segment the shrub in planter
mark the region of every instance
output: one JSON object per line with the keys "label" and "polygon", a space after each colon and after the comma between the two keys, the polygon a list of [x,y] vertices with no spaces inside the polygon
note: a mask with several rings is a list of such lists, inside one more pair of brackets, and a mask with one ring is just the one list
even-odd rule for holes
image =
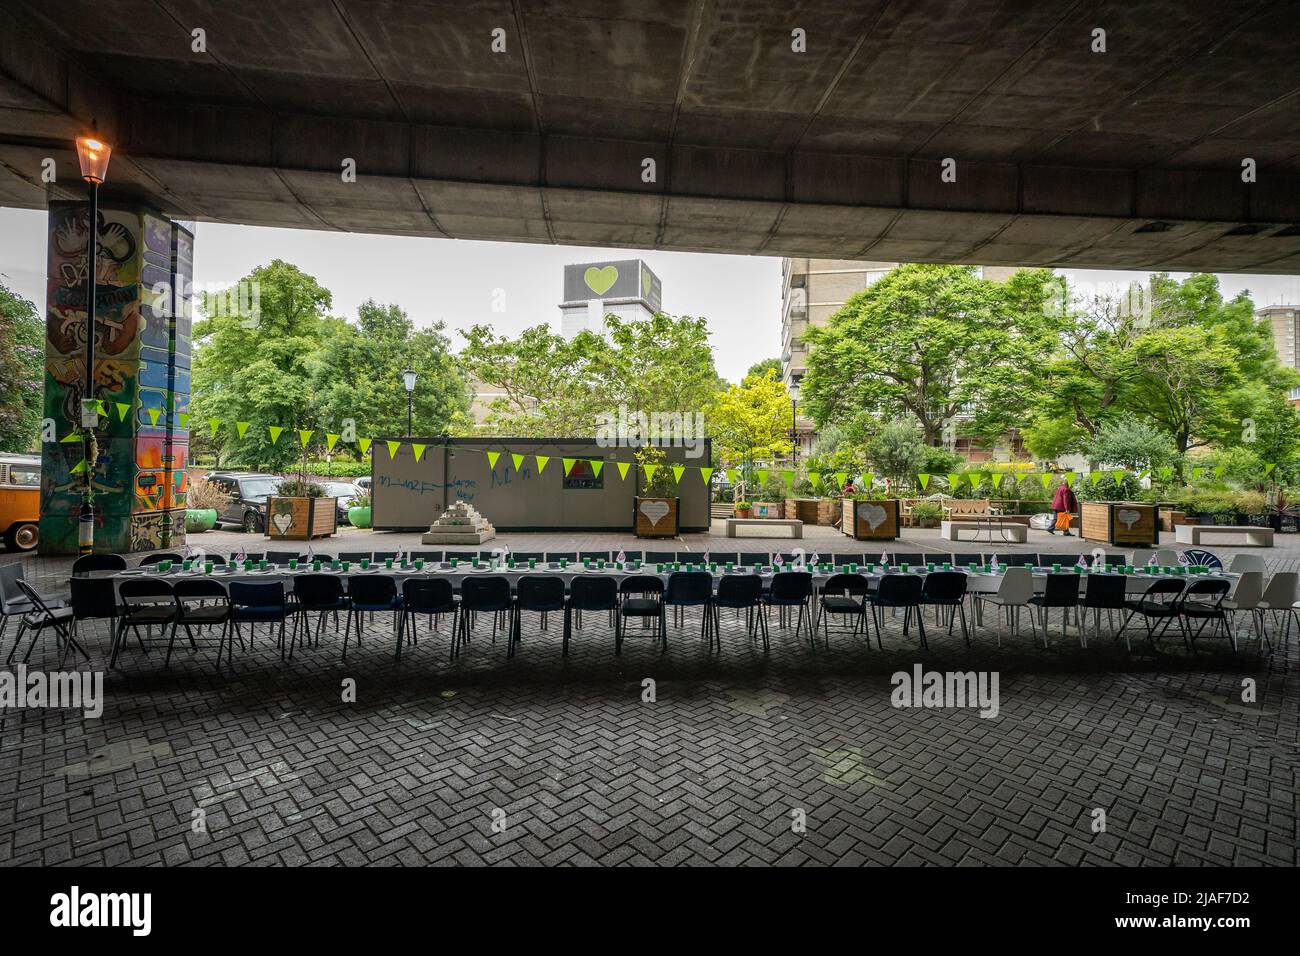
{"label": "shrub in planter", "polygon": [[912,515],[914,525],[921,527],[935,527],[942,518],[943,514],[942,508],[938,503],[931,501],[919,501],[913,506]]}
{"label": "shrub in planter", "polygon": [[752,502],[746,501],[737,501],[735,504],[735,516],[738,518],[750,518],[752,515]]}

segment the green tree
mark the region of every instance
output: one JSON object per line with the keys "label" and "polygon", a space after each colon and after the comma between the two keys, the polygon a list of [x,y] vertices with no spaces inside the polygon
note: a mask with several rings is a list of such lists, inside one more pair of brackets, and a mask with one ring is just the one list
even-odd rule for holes
{"label": "green tree", "polygon": [[[253,270],[245,280],[258,290],[257,311],[221,308],[215,296],[204,294],[199,303],[205,317],[194,324],[193,399],[191,406],[195,427],[201,429],[210,416],[223,419],[216,445],[232,464],[284,470],[299,456],[300,447],[292,428],[320,429],[321,419],[311,391],[311,365],[327,325],[326,314],[333,302],[329,291],[295,266],[279,259]],[[237,440],[236,421],[250,422],[244,440]],[[273,445],[268,427],[286,427],[286,431]]]}
{"label": "green tree", "polygon": [[791,401],[785,386],[776,378],[774,370],[768,368],[759,374],[747,376],[740,385],[731,385],[717,396],[709,423],[709,431],[724,463],[732,466],[742,461],[768,460],[789,454],[792,448],[789,433],[791,414]]}
{"label": "green tree", "polygon": [[892,480],[895,486],[910,478],[922,469],[927,447],[920,428],[916,423],[904,420],[897,420],[885,424],[868,446],[868,459],[877,473]]}
{"label": "green tree", "polygon": [[1174,440],[1168,432],[1149,422],[1131,418],[1125,418],[1104,423],[1087,447],[1088,458],[1102,467],[1119,467],[1139,471],[1177,464],[1180,456]]}
{"label": "green tree", "polygon": [[320,424],[338,434],[345,420],[351,419],[362,437],[407,435],[407,395],[402,374],[409,367],[418,373],[412,404],[413,435],[426,437],[444,433],[455,417],[468,412],[467,387],[450,353],[442,322],[426,329],[416,329],[404,310],[396,305],[381,305],[369,299],[360,305],[356,325],[338,320],[326,320],[320,346],[308,363],[310,389]]}
{"label": "green tree", "polygon": [[852,296],[826,327],[810,329],[807,338],[812,348],[802,390],[807,409],[819,425],[848,418],[864,408],[884,417],[908,416],[918,420],[925,444],[935,444],[948,422],[963,414],[967,433],[988,440],[1013,423],[1037,390],[1041,354],[1054,343],[1061,321],[1048,307],[1059,295],[1059,281],[1047,270],[1023,270],[1004,283],[979,278],[972,267],[912,264],[896,268],[870,287]]}
{"label": "green tree", "polygon": [[783,366],[780,358],[767,358],[751,365],[746,373],[745,378],[764,375],[769,369],[774,373],[774,377],[780,380],[783,374]]}
{"label": "green tree", "polygon": [[42,414],[44,371],[44,327],[34,304],[0,285],[0,451],[27,452],[36,446]]}

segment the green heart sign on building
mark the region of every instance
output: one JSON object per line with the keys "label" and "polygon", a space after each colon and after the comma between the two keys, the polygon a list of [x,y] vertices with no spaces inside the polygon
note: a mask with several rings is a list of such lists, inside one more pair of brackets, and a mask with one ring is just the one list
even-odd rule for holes
{"label": "green heart sign on building", "polygon": [[611,265],[603,268],[589,267],[584,274],[584,280],[587,286],[598,295],[602,295],[614,285],[618,278],[618,270]]}

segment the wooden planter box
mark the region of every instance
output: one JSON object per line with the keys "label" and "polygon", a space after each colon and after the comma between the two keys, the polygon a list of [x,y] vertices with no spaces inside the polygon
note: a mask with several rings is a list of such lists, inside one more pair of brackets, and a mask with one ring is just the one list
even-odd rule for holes
{"label": "wooden planter box", "polygon": [[680,533],[680,517],[679,498],[634,497],[634,532],[637,537],[658,538],[674,537]]}
{"label": "wooden planter box", "polygon": [[805,525],[833,526],[841,502],[837,499],[795,499],[791,498],[785,500],[784,517],[788,519],[797,519],[803,521]]}
{"label": "wooden planter box", "polygon": [[1173,532],[1178,526],[1187,525],[1196,525],[1201,522],[1195,517],[1187,515],[1185,512],[1172,510],[1162,509],[1160,513],[1161,530]]}
{"label": "wooden planter box", "polygon": [[1080,536],[1085,539],[1120,546],[1153,547],[1158,545],[1160,522],[1160,508],[1155,504],[1136,502],[1082,502],[1081,509]]}
{"label": "wooden planter box", "polygon": [[337,529],[337,499],[333,497],[310,498],[300,497],[272,497],[267,498],[266,536],[274,540],[306,540],[333,535]]}
{"label": "wooden planter box", "polygon": [[897,499],[868,500],[855,500],[847,499],[842,502],[843,516],[841,531],[857,540],[896,540],[899,532],[899,503]]}
{"label": "wooden planter box", "polygon": [[752,503],[752,513],[751,517],[756,519],[765,518],[780,518],[785,517],[783,509],[783,502],[768,502],[756,501]]}

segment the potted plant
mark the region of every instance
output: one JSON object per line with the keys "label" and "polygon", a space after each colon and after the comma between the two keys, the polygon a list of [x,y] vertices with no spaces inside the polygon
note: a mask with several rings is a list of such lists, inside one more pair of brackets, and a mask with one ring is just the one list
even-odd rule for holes
{"label": "potted plant", "polygon": [[368,492],[351,498],[348,503],[348,520],[353,527],[362,528],[370,528],[372,523],[371,496]]}
{"label": "potted plant", "polygon": [[305,540],[332,535],[337,529],[337,503],[335,498],[326,496],[323,486],[300,477],[281,481],[274,496],[268,497],[265,535],[276,540]]}
{"label": "potted plant", "polygon": [[634,499],[633,523],[635,535],[639,537],[675,537],[680,531],[679,498],[675,495],[670,470],[666,463],[666,455],[660,447],[646,445],[635,452],[638,480],[645,479]]}
{"label": "potted plant", "polygon": [[201,479],[188,482],[186,497],[185,533],[201,533],[214,527],[220,514],[231,504],[231,498],[215,482]]}
{"label": "potted plant", "polygon": [[752,502],[746,501],[737,501],[734,506],[735,514],[736,517],[746,519],[751,517],[752,513]]}
{"label": "potted plant", "polygon": [[936,528],[943,516],[943,511],[939,504],[934,501],[923,500],[917,502],[912,509],[913,526],[920,528]]}

